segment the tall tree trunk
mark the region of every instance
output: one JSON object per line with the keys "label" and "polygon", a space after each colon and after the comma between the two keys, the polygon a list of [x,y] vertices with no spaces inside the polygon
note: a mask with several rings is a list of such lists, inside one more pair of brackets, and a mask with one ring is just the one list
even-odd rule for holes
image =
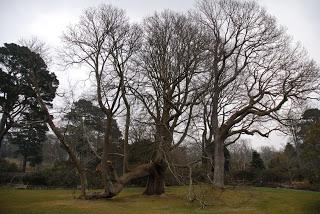
{"label": "tall tree trunk", "polygon": [[206,137],[204,134],[202,137],[201,151],[202,149],[201,163],[202,169],[206,169],[207,167],[208,159],[207,161],[206,146]]}
{"label": "tall tree trunk", "polygon": [[7,117],[7,113],[3,113],[0,121],[0,150],[1,148],[2,142],[4,138],[4,136],[9,132],[7,131],[11,128],[10,127],[6,122],[8,115]]}
{"label": "tall tree trunk", "polygon": [[86,193],[87,183],[87,179],[86,175],[85,170],[81,170],[80,172],[79,170],[77,171],[81,173],[79,174],[81,189],[80,188],[81,193],[81,197],[86,198]]}
{"label": "tall tree trunk", "polygon": [[65,140],[64,136],[59,129],[54,124],[52,115],[50,114],[48,109],[46,105],[42,99],[40,95],[40,91],[37,84],[36,77],[32,74],[32,79],[33,85],[35,88],[36,97],[38,102],[41,107],[42,111],[46,114],[46,121],[49,125],[50,127],[57,137],[59,141],[69,156],[77,170],[80,178],[81,186],[81,196],[79,197],[86,197],[86,187],[87,181],[85,171],[85,169],[78,158],[77,157],[74,151],[68,144]]}
{"label": "tall tree trunk", "polygon": [[[0,148],[1,150],[2,142],[6,133],[4,129],[2,130],[0,130]],[[1,156],[1,152],[0,154]]]}
{"label": "tall tree trunk", "polygon": [[124,136],[123,151],[123,174],[127,172],[128,172],[128,147],[129,135],[129,131],[131,119],[130,105],[124,93],[123,98],[126,108],[126,117],[125,132]]}
{"label": "tall tree trunk", "polygon": [[112,185],[108,168],[108,156],[110,152],[111,136],[112,118],[113,120],[111,112],[108,112],[106,122],[105,130],[105,134],[103,148],[103,153],[101,163],[101,170],[102,180],[104,191],[104,193],[108,195],[109,193],[113,191],[112,189]]}
{"label": "tall tree trunk", "polygon": [[22,172],[25,173],[26,171],[27,160],[27,156],[25,155],[23,155],[22,168]]}
{"label": "tall tree trunk", "polygon": [[[214,166],[214,170],[213,175],[214,173],[213,183],[215,187],[223,188],[224,186],[224,164],[225,160],[224,155],[224,138],[222,138],[222,132],[226,130],[222,130],[219,126],[219,121],[218,117],[219,117],[218,111],[219,95],[219,91],[217,88],[216,90],[213,97],[212,112],[211,119],[214,132],[213,131],[214,139],[214,158],[213,162]],[[215,85],[218,85],[217,80],[218,82],[217,78],[216,81]]]}
{"label": "tall tree trunk", "polygon": [[[203,123],[204,129],[202,135],[201,142],[202,140],[201,145],[202,154],[201,161],[202,169],[206,170],[208,166],[208,156],[206,150],[208,145],[207,140],[207,136],[208,132],[207,127],[207,107],[205,104],[203,107]],[[211,159],[211,157],[213,155],[209,155]]]}
{"label": "tall tree trunk", "polygon": [[295,127],[292,131],[293,139],[295,148],[297,153],[298,167],[299,170],[302,169],[303,164],[301,158],[301,145],[299,141],[297,130],[299,128]]}
{"label": "tall tree trunk", "polygon": [[4,139],[4,133],[3,135],[0,131],[0,159],[2,156],[1,147],[3,139]]}
{"label": "tall tree trunk", "polygon": [[224,152],[224,142],[219,136],[217,139],[216,137],[214,144],[215,148],[214,155],[214,186],[221,188],[225,187],[224,186],[224,165],[225,161]]}
{"label": "tall tree trunk", "polygon": [[[3,138],[4,140],[4,135],[6,135],[0,132],[0,149],[1,149]],[[0,152],[0,156],[1,158],[1,154]]]}

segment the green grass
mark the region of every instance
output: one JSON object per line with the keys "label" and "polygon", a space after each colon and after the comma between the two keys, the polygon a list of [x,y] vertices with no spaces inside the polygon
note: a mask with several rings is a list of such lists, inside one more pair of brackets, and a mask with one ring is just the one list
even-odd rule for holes
{"label": "green grass", "polygon": [[158,196],[141,196],[142,188],[127,188],[118,196],[110,200],[103,200],[89,201],[74,199],[74,191],[70,190],[18,190],[10,188],[0,188],[0,214],[23,213],[37,213],[42,214],[61,213],[65,214],[100,213],[124,214],[128,213],[137,214],[167,214],[176,213],[180,214],[195,213],[258,213],[284,213],[288,214],[301,213],[320,213],[320,192],[315,192],[281,189],[243,187],[234,189],[230,187],[223,191],[219,190],[214,190],[209,187],[197,186],[195,192],[199,195],[204,195],[209,196],[204,199],[208,205],[205,209],[201,209],[198,202],[188,203],[185,197],[186,191],[186,187],[168,187],[166,196],[162,197]]}

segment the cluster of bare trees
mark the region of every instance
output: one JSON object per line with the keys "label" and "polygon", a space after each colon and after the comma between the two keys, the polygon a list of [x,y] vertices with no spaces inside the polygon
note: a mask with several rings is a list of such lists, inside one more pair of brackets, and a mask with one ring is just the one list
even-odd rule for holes
{"label": "cluster of bare trees", "polygon": [[[200,0],[196,9],[187,13],[178,13],[167,10],[144,19],[140,25],[130,23],[123,10],[107,5],[87,9],[80,18],[79,23],[69,27],[63,36],[63,57],[67,65],[79,64],[86,67],[96,91],[96,101],[106,117],[105,134],[101,159],[102,179],[104,187],[104,193],[86,196],[85,190],[86,182],[85,170],[59,130],[51,119],[49,125],[65,148],[77,168],[81,181],[83,196],[94,198],[101,197],[109,198],[117,195],[130,180],[144,176],[149,176],[145,194],[163,194],[165,185],[164,180],[168,157],[176,149],[187,142],[200,139],[203,149],[212,148],[202,153],[214,169],[213,182],[216,187],[224,187],[224,147],[234,143],[242,134],[251,135],[258,134],[265,137],[276,128],[266,124],[272,120],[279,120],[292,105],[307,98],[318,91],[319,70],[313,61],[309,59],[303,48],[294,44],[283,28],[278,26],[275,19],[256,3],[251,1],[223,0]],[[153,138],[157,146],[157,152],[152,162],[130,169],[127,161],[130,126],[133,117],[140,119],[140,123],[154,128]],[[111,133],[111,121],[124,113],[125,117],[123,152],[123,174],[119,177],[113,168],[110,155]],[[45,103],[43,103],[35,85],[39,103],[51,118]]]}

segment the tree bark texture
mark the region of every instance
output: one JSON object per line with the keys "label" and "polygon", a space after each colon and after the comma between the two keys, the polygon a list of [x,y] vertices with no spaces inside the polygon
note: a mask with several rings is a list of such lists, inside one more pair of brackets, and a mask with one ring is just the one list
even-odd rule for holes
{"label": "tree bark texture", "polygon": [[7,117],[7,113],[3,113],[3,114],[0,121],[0,150],[1,148],[2,142],[4,138],[4,137],[7,133],[10,128],[10,127],[6,122],[8,115]]}
{"label": "tree bark texture", "polygon": [[157,162],[158,164],[153,165],[150,169],[147,183],[146,188],[143,194],[148,195],[160,195],[164,193],[165,191],[165,172],[167,168],[166,164],[165,164],[164,160],[161,160]]}
{"label": "tree bark texture", "polygon": [[214,155],[214,186],[217,187],[223,188],[224,186],[224,164],[225,160],[224,153],[224,141],[219,138],[217,138],[214,143],[215,148]]}
{"label": "tree bark texture", "polygon": [[[133,169],[129,172],[124,174],[120,177],[117,176],[116,172],[113,167],[111,162],[108,162],[107,167],[108,165],[108,171],[114,175],[115,181],[116,182],[110,182],[109,190],[108,192],[96,193],[87,194],[86,199],[91,199],[112,198],[119,194],[123,189],[131,180],[147,176],[149,175],[150,176],[158,178],[158,172],[163,172],[162,168],[165,166],[163,161],[158,161],[156,162],[152,162],[147,164],[143,164]],[[151,188],[153,186],[151,185],[150,185],[150,189],[149,193],[161,192],[161,188]],[[158,182],[162,180],[160,179],[154,179],[157,180],[157,184],[163,184],[163,189],[162,189],[164,192],[164,182]],[[163,193],[163,192],[158,194],[158,195]],[[156,182],[152,182],[153,184]],[[158,185],[158,187],[162,186]]]}
{"label": "tree bark texture", "polygon": [[123,174],[127,172],[128,172],[128,147],[129,135],[129,131],[131,119],[130,105],[127,99],[125,94],[124,93],[123,98],[126,108],[126,121],[125,128],[123,150]]}
{"label": "tree bark texture", "polygon": [[101,167],[102,182],[105,194],[108,194],[113,191],[112,188],[111,182],[109,169],[108,164],[108,155],[110,152],[111,136],[112,116],[111,112],[110,111],[107,115],[105,131],[105,135],[103,147],[103,153],[101,163]]}

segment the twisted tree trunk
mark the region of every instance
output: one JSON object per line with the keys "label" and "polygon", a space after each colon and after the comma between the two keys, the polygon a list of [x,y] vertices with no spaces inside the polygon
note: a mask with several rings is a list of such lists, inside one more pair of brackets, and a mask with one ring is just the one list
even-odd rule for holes
{"label": "twisted tree trunk", "polygon": [[163,159],[158,161],[158,162],[151,167],[150,167],[148,179],[147,183],[146,188],[143,194],[148,195],[160,195],[164,193],[165,191],[165,172],[167,168],[167,166]]}
{"label": "twisted tree trunk", "polygon": [[[119,194],[123,189],[131,180],[143,177],[152,175],[152,178],[155,172],[156,171],[163,167],[164,162],[160,161],[156,162],[153,162],[146,164],[141,165],[133,169],[129,172],[124,174],[120,177],[119,178],[117,174],[113,167],[111,162],[108,162],[107,166],[108,168],[108,172],[112,173],[115,181],[109,183],[109,191],[107,192],[105,191],[101,193],[96,193],[88,194],[85,199],[95,199],[108,198],[112,198]],[[164,184],[163,186],[163,191],[164,189]],[[156,190],[160,190],[160,187],[159,189]]]}

